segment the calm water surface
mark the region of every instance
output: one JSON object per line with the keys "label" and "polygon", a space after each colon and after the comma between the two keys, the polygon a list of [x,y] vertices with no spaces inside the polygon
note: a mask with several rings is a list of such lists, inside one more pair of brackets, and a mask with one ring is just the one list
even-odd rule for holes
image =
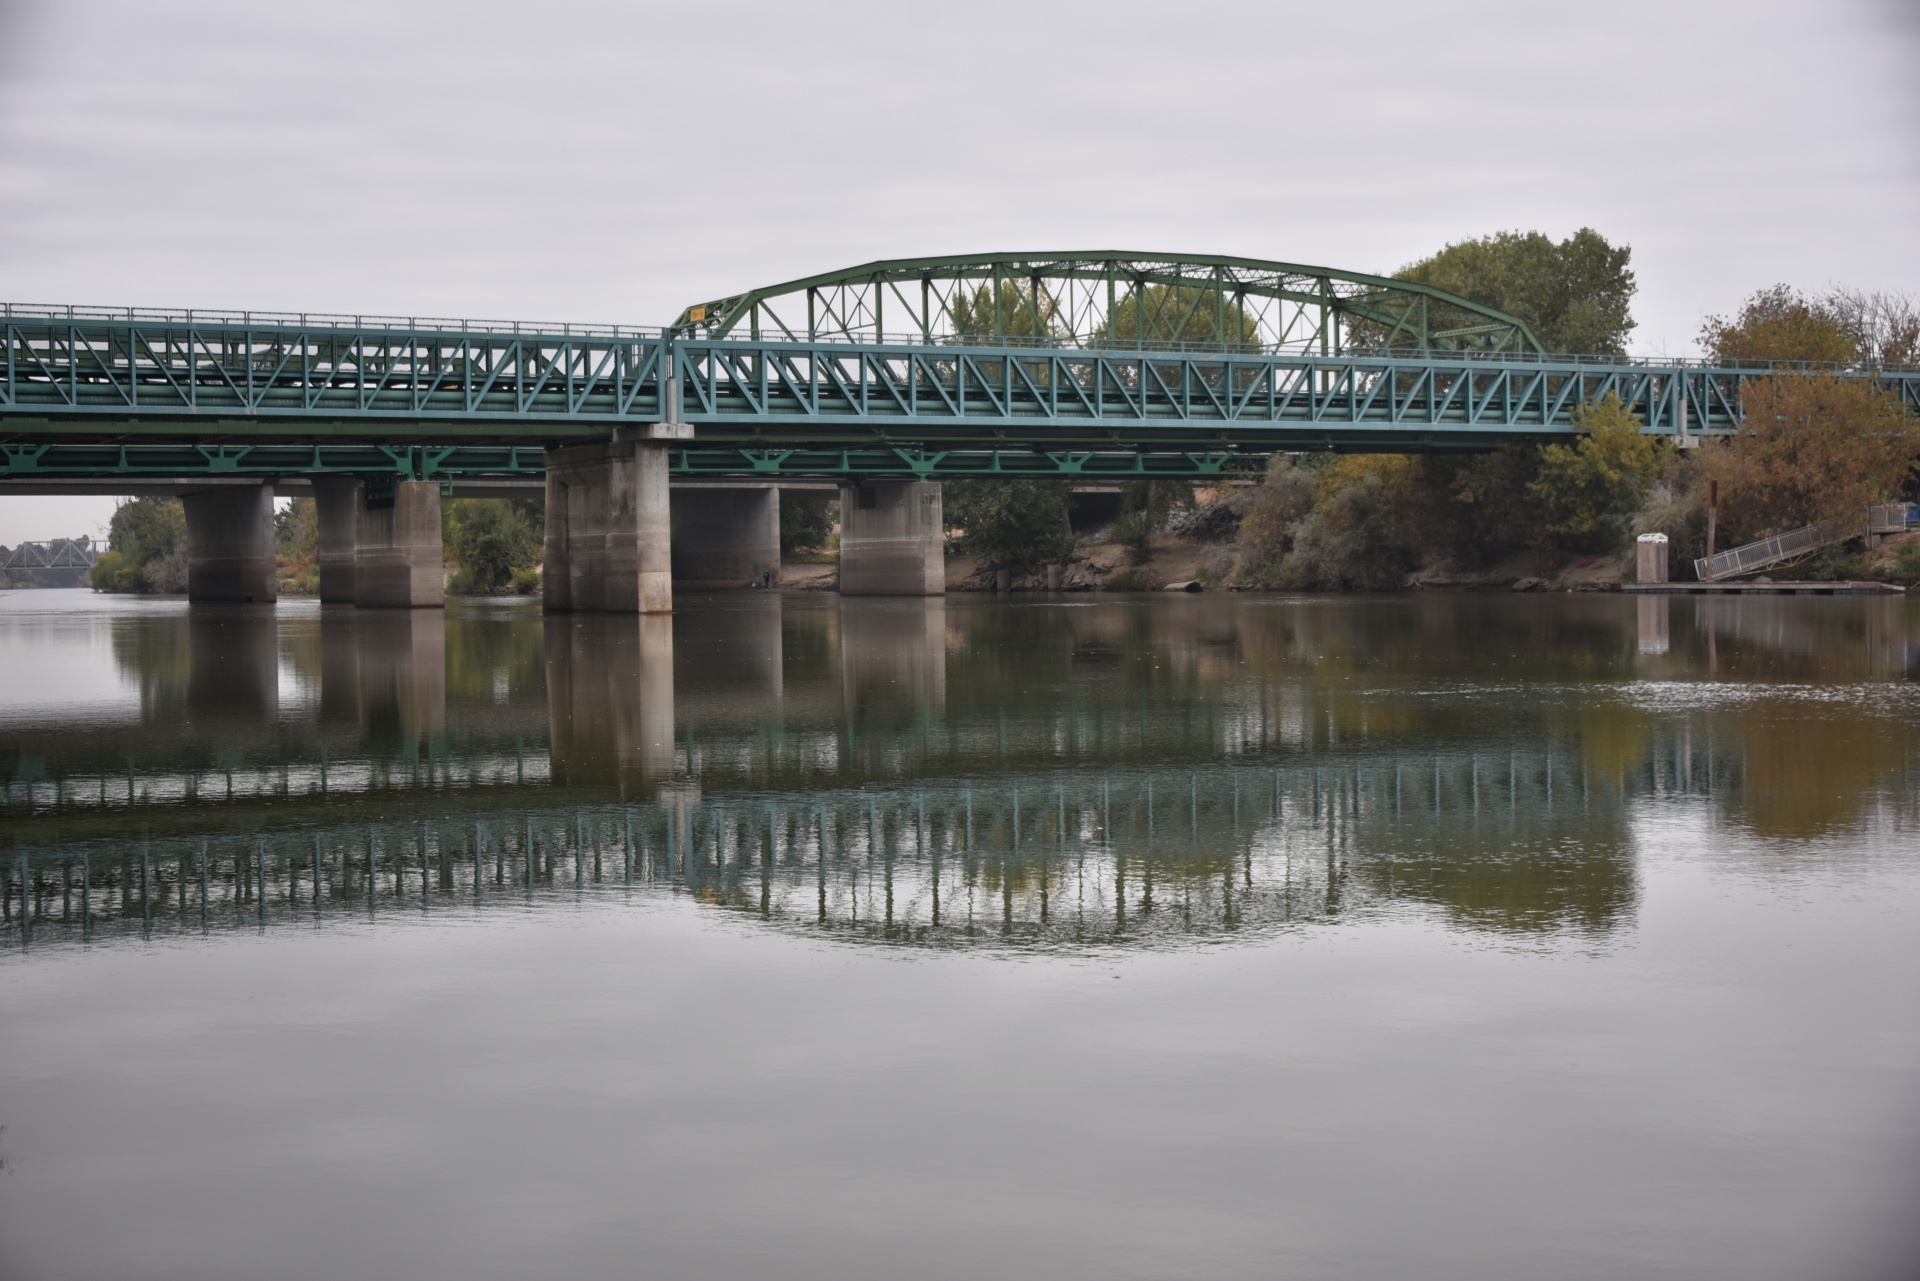
{"label": "calm water surface", "polygon": [[1920,607],[1903,599],[1511,597],[845,600],[743,593],[684,600],[673,619],[544,618],[527,603],[465,603],[440,614],[200,607],[29,591],[0,598],[0,865],[0,1278],[707,1277],[1891,1278],[1915,1275],[1920,1234]]}

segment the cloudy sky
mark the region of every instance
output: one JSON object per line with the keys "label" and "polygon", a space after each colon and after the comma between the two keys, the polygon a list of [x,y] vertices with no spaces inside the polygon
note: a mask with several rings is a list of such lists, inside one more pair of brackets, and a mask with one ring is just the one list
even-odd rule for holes
{"label": "cloudy sky", "polygon": [[[1632,246],[1638,281],[1636,351],[1690,355],[1701,318],[1772,282],[1920,290],[1920,0],[1662,0],[1658,3],[1445,2],[918,3],[498,3],[0,0],[0,296],[9,300],[660,323],[694,300],[878,258],[989,250],[1100,248],[1216,252],[1387,272],[1459,238],[1521,228],[1563,236],[1584,225]],[[101,526],[110,502],[0,497],[0,543]]]}

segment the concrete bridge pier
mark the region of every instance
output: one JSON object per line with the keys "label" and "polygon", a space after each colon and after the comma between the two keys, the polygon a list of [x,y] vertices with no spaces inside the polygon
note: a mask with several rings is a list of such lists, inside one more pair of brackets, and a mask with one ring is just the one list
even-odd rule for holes
{"label": "concrete bridge pier", "polygon": [[780,564],[780,510],[778,489],[771,485],[748,487],[711,487],[683,488],[675,492],[671,504],[671,571],[674,584],[683,588],[723,588],[769,585],[777,581]]}
{"label": "concrete bridge pier", "polygon": [[358,545],[357,528],[359,508],[362,502],[362,481],[346,476],[321,476],[312,481],[317,514],[319,589],[321,603],[352,604],[355,600],[355,563]]}
{"label": "concrete bridge pier", "polygon": [[353,600],[360,607],[443,607],[445,602],[445,575],[442,550],[440,489],[438,482],[369,480],[361,484],[356,526],[356,548],[353,573]]}
{"label": "concrete bridge pier", "polygon": [[668,447],[650,440],[616,440],[609,443],[547,450],[546,457],[546,504],[544,606],[548,612],[670,613],[673,609]]}
{"label": "concrete bridge pier", "polygon": [[867,481],[841,488],[841,527],[839,592],[844,595],[916,596],[945,594],[944,528],[939,482]]}
{"label": "concrete bridge pier", "polygon": [[188,597],[191,602],[273,603],[276,599],[276,543],[273,518],[273,489],[269,484],[225,486],[182,495],[187,532]]}

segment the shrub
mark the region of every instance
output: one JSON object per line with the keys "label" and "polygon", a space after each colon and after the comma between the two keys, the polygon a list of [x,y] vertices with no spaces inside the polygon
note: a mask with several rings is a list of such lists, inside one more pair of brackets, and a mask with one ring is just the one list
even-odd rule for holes
{"label": "shrub", "polygon": [[1270,468],[1266,482],[1257,490],[1249,512],[1240,523],[1237,541],[1243,575],[1256,582],[1281,563],[1293,546],[1293,528],[1313,507],[1314,483],[1312,475],[1279,458]]}
{"label": "shrub", "polygon": [[1130,549],[1132,563],[1137,566],[1147,562],[1151,554],[1151,542],[1154,532],[1154,523],[1150,510],[1143,508],[1139,510],[1125,512],[1113,526],[1112,539]]}
{"label": "shrub", "polygon": [[1180,536],[1202,542],[1224,542],[1234,539],[1239,529],[1242,518],[1227,501],[1217,501],[1178,509],[1168,519],[1168,531]]}
{"label": "shrub", "polygon": [[1293,547],[1275,575],[1277,585],[1295,587],[1380,589],[1397,586],[1418,558],[1418,532],[1413,523],[1412,460],[1400,455],[1353,455],[1338,459],[1317,472],[1314,510],[1293,526]]}

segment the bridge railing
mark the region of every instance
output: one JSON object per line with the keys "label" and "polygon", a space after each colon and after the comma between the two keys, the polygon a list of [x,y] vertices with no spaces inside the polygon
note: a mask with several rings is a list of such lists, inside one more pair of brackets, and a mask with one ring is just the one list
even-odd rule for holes
{"label": "bridge railing", "polygon": [[63,321],[88,324],[173,325],[255,328],[317,328],[358,331],[507,334],[511,335],[659,339],[664,331],[659,326],[648,326],[483,320],[416,316],[114,307],[0,303],[0,319],[11,321]]}

